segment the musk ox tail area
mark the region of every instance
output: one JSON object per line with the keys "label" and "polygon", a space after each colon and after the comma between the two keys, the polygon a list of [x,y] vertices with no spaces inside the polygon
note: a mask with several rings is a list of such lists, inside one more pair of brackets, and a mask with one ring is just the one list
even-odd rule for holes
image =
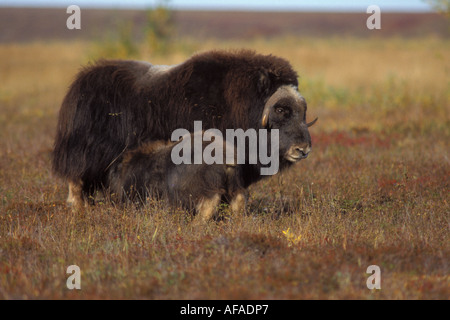
{"label": "musk ox tail area", "polygon": [[114,161],[126,148],[135,146],[138,142],[140,132],[130,130],[130,128],[145,128],[143,113],[138,110],[131,112],[125,112],[131,108],[137,109],[142,104],[138,102],[139,96],[134,90],[136,80],[147,71],[149,66],[141,62],[125,61],[101,61],[94,65],[87,67],[80,71],[65,97],[60,110],[53,154],[52,165],[54,173],[58,176],[70,182],[83,181],[83,192],[89,192],[97,188],[106,181],[108,167],[112,165]]}

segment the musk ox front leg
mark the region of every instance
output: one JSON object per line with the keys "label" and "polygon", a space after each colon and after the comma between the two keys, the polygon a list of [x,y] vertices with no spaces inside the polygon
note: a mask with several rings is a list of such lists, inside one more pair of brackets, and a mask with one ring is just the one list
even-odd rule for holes
{"label": "musk ox front leg", "polygon": [[[208,198],[204,198],[200,200],[196,206],[196,210],[197,216],[196,221],[198,222],[205,223],[211,220],[217,212],[218,206],[220,205],[221,201],[223,195],[218,193],[213,196],[214,197]],[[245,210],[246,200],[244,193],[238,193],[229,203],[231,211],[235,214],[241,212]]]}
{"label": "musk ox front leg", "polygon": [[86,202],[84,201],[83,190],[83,184],[81,180],[80,180],[76,182],[69,182],[68,188],[69,190],[68,196],[66,202],[68,206],[72,207],[73,210],[77,210],[82,209],[85,205],[86,207]]}
{"label": "musk ox front leg", "polygon": [[245,210],[246,204],[246,198],[244,194],[245,193],[239,193],[231,200],[230,205],[231,211],[235,214]]}
{"label": "musk ox front leg", "polygon": [[217,208],[220,203],[221,199],[221,195],[216,193],[213,197],[209,198],[204,198],[199,201],[199,202],[196,206],[197,217],[197,221],[199,220],[203,223],[207,222],[212,219],[212,218],[217,211]]}

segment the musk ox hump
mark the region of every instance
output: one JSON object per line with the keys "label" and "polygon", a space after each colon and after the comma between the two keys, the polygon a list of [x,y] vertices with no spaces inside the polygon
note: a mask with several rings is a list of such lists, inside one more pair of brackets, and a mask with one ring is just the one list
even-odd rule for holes
{"label": "musk ox hump", "polygon": [[141,63],[148,65],[148,68],[146,73],[139,79],[138,79],[136,83],[138,87],[146,87],[161,80],[164,77],[172,70],[179,65],[153,65],[149,63],[143,62]]}

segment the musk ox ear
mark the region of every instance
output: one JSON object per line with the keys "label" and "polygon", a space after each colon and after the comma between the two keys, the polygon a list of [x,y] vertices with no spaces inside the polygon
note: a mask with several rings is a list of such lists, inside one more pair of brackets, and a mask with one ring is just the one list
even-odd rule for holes
{"label": "musk ox ear", "polygon": [[267,95],[269,91],[271,82],[270,79],[270,75],[267,69],[260,69],[259,72],[258,76],[257,89],[259,94]]}

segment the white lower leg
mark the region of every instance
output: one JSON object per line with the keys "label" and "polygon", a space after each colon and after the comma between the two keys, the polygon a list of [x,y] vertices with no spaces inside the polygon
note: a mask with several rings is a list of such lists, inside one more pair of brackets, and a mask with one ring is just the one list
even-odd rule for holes
{"label": "white lower leg", "polygon": [[218,193],[211,198],[209,199],[202,199],[196,208],[197,210],[198,217],[202,222],[206,222],[210,220],[213,216],[215,213],[217,209],[217,207],[220,203],[221,196]]}

